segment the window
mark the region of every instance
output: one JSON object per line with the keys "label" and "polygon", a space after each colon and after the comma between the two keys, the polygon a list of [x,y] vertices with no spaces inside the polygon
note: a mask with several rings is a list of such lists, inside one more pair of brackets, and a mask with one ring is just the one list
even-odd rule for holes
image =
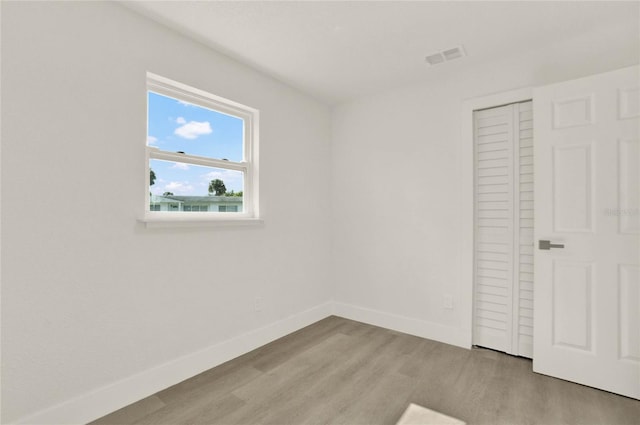
{"label": "window", "polygon": [[238,206],[236,205],[221,205],[218,207],[218,211],[221,212],[237,212],[238,210]]}
{"label": "window", "polygon": [[208,206],[204,205],[184,205],[183,207],[183,211],[199,212],[200,211],[204,212],[208,211]]}
{"label": "window", "polygon": [[202,220],[258,219],[257,134],[258,111],[231,101],[156,75],[147,73],[147,121],[146,162],[145,221]]}

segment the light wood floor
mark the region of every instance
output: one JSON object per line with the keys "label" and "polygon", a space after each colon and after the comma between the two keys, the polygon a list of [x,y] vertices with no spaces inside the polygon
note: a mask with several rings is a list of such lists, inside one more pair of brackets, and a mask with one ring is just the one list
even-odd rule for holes
{"label": "light wood floor", "polygon": [[411,401],[412,402],[474,424],[640,424],[640,401],[533,373],[531,361],[483,349],[468,350],[336,317],[330,317],[97,420],[94,424],[394,424]]}

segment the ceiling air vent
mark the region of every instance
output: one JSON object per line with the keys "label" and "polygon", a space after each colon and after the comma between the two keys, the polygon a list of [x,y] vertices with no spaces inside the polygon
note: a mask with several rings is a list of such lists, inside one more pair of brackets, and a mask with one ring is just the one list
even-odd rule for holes
{"label": "ceiling air vent", "polygon": [[426,57],[426,61],[430,66],[436,65],[441,63],[459,58],[465,56],[465,52],[462,46],[456,46],[456,47],[445,49],[431,54]]}
{"label": "ceiling air vent", "polygon": [[440,53],[436,53],[430,55],[426,57],[426,60],[429,65],[435,65],[441,63],[443,63],[445,60],[444,56]]}

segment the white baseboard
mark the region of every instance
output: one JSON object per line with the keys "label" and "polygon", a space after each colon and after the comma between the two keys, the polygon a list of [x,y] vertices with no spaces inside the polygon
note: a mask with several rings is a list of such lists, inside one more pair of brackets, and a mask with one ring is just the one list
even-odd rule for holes
{"label": "white baseboard", "polygon": [[338,316],[393,330],[400,332],[449,344],[466,348],[471,348],[471,336],[470,332],[459,328],[407,317],[392,314],[376,310],[369,309],[357,306],[336,302],[334,305],[334,314]]}
{"label": "white baseboard", "polygon": [[191,377],[334,314],[346,318],[385,328],[466,348],[470,347],[471,337],[469,333],[457,328],[337,302],[328,302],[263,327],[147,370],[25,417],[13,422],[17,424],[66,424],[85,424]]}
{"label": "white baseboard", "polygon": [[329,302],[286,318],[266,326],[177,359],[108,385],[15,421],[16,424],[85,424],[184,380],[248,352],[333,314],[333,303]]}

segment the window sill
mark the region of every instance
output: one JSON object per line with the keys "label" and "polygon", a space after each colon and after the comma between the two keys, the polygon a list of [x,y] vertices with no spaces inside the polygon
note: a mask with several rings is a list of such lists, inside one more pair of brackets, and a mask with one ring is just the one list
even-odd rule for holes
{"label": "window sill", "polygon": [[138,219],[138,221],[144,223],[147,228],[186,227],[243,227],[264,226],[264,220],[260,218],[244,217],[231,218],[211,217],[185,217],[175,216],[171,217],[155,216],[146,216]]}

